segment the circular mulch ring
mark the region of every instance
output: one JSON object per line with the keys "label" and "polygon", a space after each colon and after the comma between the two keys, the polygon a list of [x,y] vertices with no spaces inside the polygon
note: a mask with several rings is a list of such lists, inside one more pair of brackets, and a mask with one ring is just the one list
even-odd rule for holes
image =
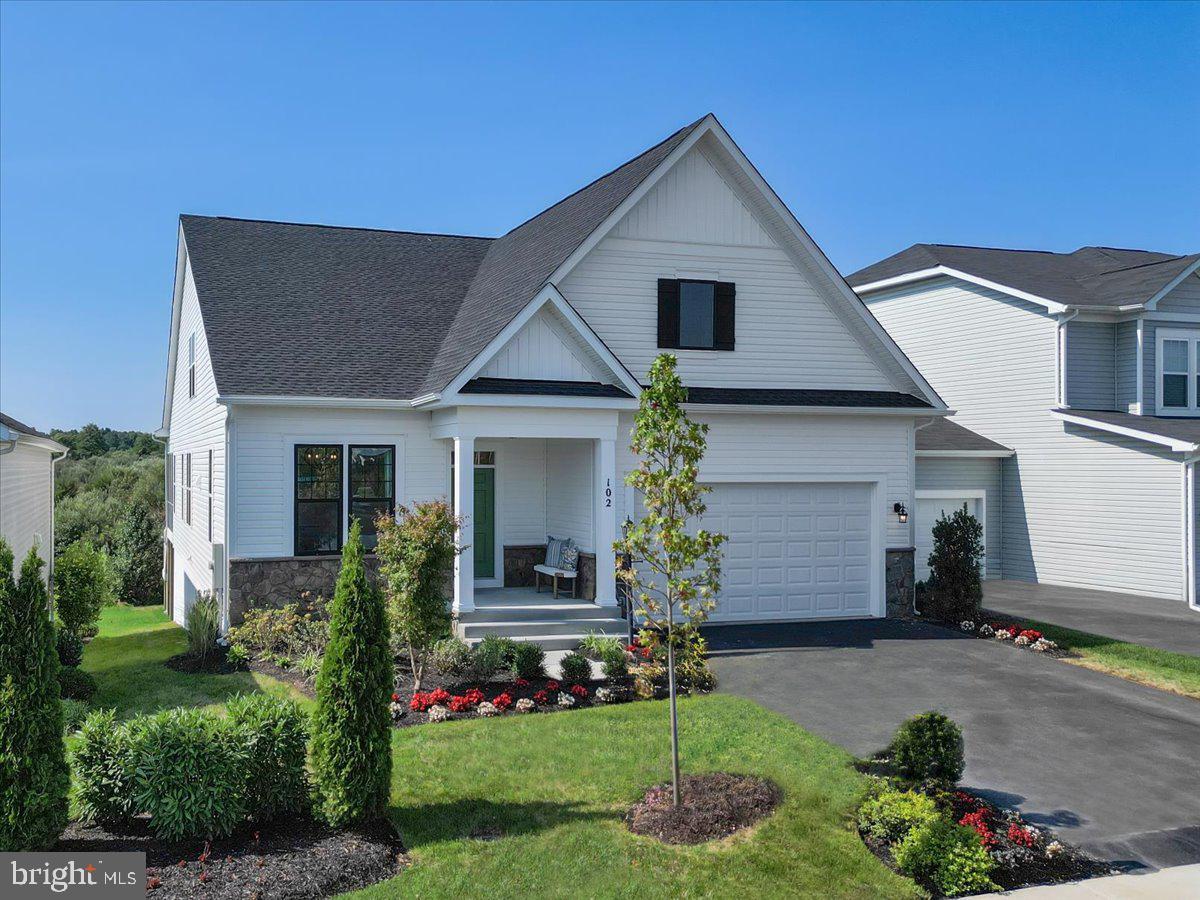
{"label": "circular mulch ring", "polygon": [[782,800],[782,790],[772,782],[752,776],[723,773],[709,773],[701,775],[686,775],[681,777],[681,803],[677,809],[672,804],[672,791],[669,783],[652,787],[624,818],[631,832],[652,837],[669,844],[696,844],[727,837],[760,821],[770,815]]}
{"label": "circular mulch ring", "polygon": [[227,838],[206,842],[202,839],[170,845],[156,840],[142,819],[127,827],[109,829],[99,826],[69,825],[54,850],[88,852],[138,851],[147,853],[147,897],[162,900],[169,898],[283,900],[330,897],[398,876],[407,863],[403,848],[389,822],[350,829],[332,830],[304,816],[264,825],[255,831],[251,825]]}
{"label": "circular mulch ring", "polygon": [[239,667],[230,664],[226,659],[226,653],[222,650],[218,650],[202,657],[185,652],[171,657],[164,663],[168,668],[185,673],[220,674],[228,674],[238,671]]}

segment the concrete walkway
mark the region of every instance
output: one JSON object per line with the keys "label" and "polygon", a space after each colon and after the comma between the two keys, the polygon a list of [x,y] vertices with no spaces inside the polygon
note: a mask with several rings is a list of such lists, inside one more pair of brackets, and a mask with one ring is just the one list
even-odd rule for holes
{"label": "concrete walkway", "polygon": [[1007,580],[984,581],[984,607],[990,610],[1038,620],[1065,627],[1175,652],[1200,655],[1200,611],[1191,609],[1184,601]]}
{"label": "concrete walkway", "polygon": [[988,898],[1016,898],[1020,900],[1186,900],[1192,900],[1200,895],[1200,865],[1188,865],[1150,872],[1120,875],[1058,885],[1039,886],[1003,893],[983,895]]}
{"label": "concrete walkway", "polygon": [[861,757],[885,747],[902,719],[928,709],[942,710],[963,727],[966,745],[965,786],[973,788],[1120,867],[1166,867],[1200,862],[1200,792],[1196,776],[1200,739],[1200,703],[991,641],[924,624],[887,619],[790,625],[725,626],[706,629],[719,690],[749,697]]}

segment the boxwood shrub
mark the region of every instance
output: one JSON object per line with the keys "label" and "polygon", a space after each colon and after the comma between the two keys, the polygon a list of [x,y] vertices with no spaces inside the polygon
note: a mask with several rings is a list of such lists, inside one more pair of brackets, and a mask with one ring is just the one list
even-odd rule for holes
{"label": "boxwood shrub", "polygon": [[964,744],[961,729],[945,715],[931,711],[908,718],[899,728],[890,747],[895,768],[899,775],[913,782],[937,781],[953,784],[961,777],[964,766]]}
{"label": "boxwood shrub", "polygon": [[591,665],[589,660],[579,652],[573,651],[563,656],[560,662],[560,668],[564,683],[587,683],[591,678]]}

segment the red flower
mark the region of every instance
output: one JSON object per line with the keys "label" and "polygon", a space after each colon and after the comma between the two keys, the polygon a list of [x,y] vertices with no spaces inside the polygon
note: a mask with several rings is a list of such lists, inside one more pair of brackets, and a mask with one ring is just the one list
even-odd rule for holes
{"label": "red flower", "polygon": [[984,808],[977,811],[965,814],[959,821],[959,825],[965,825],[973,828],[980,836],[982,845],[986,848],[990,848],[996,844],[996,838],[988,823],[989,813]]}
{"label": "red flower", "polygon": [[411,710],[421,712],[427,711],[434,703],[431,694],[418,692],[413,695],[409,704]]}
{"label": "red flower", "polygon": [[549,693],[545,690],[538,690],[534,694],[532,699],[539,705],[546,705],[549,701]]}
{"label": "red flower", "polygon": [[514,685],[521,688],[529,686],[530,682],[524,678],[519,677],[515,679]]}
{"label": "red flower", "polygon": [[201,883],[207,883],[209,880],[209,876],[207,872],[203,871],[199,874],[198,878]]}
{"label": "red flower", "polygon": [[431,700],[433,704],[444,704],[449,700],[451,696],[447,690],[443,688],[438,688],[428,694],[429,699]]}
{"label": "red flower", "polygon": [[147,884],[147,890],[153,890],[157,888],[161,885],[161,881],[159,877],[155,876],[149,878]]}
{"label": "red flower", "polygon": [[553,680],[551,680],[546,683],[546,690],[551,691],[556,691],[560,689],[560,686],[558,682]]}
{"label": "red flower", "polygon": [[582,685],[577,684],[570,687],[570,693],[582,699],[587,698],[589,695],[588,689]]}
{"label": "red flower", "polygon": [[1026,638],[1032,643],[1035,642],[1043,637],[1042,633],[1033,629],[1025,629],[1019,633],[1019,636]]}
{"label": "red flower", "polygon": [[636,643],[632,643],[625,646],[625,650],[630,653],[635,653],[639,650]]}
{"label": "red flower", "polygon": [[498,695],[492,699],[492,703],[497,709],[502,711],[510,708],[513,704],[513,698],[507,691]]}
{"label": "red flower", "polygon": [[401,696],[397,693],[393,692],[391,695],[392,702],[399,702]]}
{"label": "red flower", "polygon": [[471,708],[472,704],[466,695],[453,695],[449,701],[449,709],[453,712],[464,712]]}
{"label": "red flower", "polygon": [[648,647],[643,647],[640,651],[642,657],[646,659],[651,658],[652,654],[652,648]]}
{"label": "red flower", "polygon": [[484,695],[481,689],[477,688],[472,688],[465,692],[464,696],[470,704],[474,706],[484,701]]}
{"label": "red flower", "polygon": [[1028,847],[1034,846],[1036,839],[1032,832],[1019,824],[1014,822],[1009,825],[1007,832],[1007,836],[1010,841],[1021,846]]}

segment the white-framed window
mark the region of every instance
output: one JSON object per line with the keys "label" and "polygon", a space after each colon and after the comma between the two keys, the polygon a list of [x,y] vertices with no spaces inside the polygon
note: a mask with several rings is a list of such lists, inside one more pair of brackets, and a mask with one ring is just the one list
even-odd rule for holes
{"label": "white-framed window", "polygon": [[1156,414],[1163,416],[1200,416],[1200,330],[1157,328],[1155,333],[1156,339],[1155,356]]}
{"label": "white-framed window", "polygon": [[188,344],[189,384],[189,398],[194,398],[196,390],[195,353],[195,334],[193,333],[189,338]]}

